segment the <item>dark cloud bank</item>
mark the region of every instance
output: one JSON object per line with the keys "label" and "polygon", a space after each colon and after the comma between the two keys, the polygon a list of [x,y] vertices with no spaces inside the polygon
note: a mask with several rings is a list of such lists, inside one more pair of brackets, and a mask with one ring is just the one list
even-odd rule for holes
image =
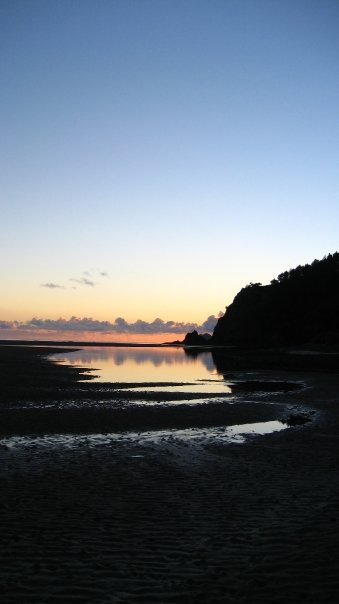
{"label": "dark cloud bank", "polygon": [[120,317],[116,318],[114,322],[106,321],[99,321],[92,318],[79,318],[74,316],[69,319],[60,318],[56,320],[34,318],[29,321],[24,322],[12,321],[0,321],[0,329],[9,332],[13,330],[42,331],[63,332],[67,331],[74,332],[95,332],[105,334],[115,333],[124,334],[159,334],[163,333],[184,334],[190,331],[195,330],[211,333],[217,321],[217,317],[211,315],[201,324],[170,321],[164,321],[158,318],[151,322],[147,322],[140,319],[131,323]]}

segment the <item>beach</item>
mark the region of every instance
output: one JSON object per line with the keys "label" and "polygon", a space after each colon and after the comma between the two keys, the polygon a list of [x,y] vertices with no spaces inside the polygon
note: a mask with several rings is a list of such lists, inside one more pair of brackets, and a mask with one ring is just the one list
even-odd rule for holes
{"label": "beach", "polygon": [[[252,408],[258,394],[249,391],[243,408],[224,411],[217,404],[206,413],[194,405],[185,410],[181,421],[179,412],[168,407],[166,421],[150,407],[132,412],[127,422],[124,400],[113,417],[108,407],[103,415],[91,404],[83,421],[79,407],[69,408],[77,389],[78,371],[46,362],[46,350],[39,355],[14,348],[9,362],[7,349],[0,358],[6,374],[1,402],[0,491],[1,527],[0,585],[3,604],[74,602],[90,604],[235,603],[335,603],[339,594],[339,519],[338,398],[339,374],[335,371],[301,372],[258,370],[257,376],[264,380],[294,380],[303,386],[257,400],[258,421],[304,417],[308,420],[265,435],[249,435],[243,440],[230,440],[223,437],[224,426],[255,421]],[[14,386],[8,366],[16,366],[31,357],[31,368]],[[193,426],[189,438],[175,430],[174,417],[184,431]],[[42,407],[49,391],[50,414]],[[51,430],[57,416],[61,418],[58,430]],[[36,371],[35,386],[31,382],[33,367]],[[58,403],[66,401],[64,410]]]}

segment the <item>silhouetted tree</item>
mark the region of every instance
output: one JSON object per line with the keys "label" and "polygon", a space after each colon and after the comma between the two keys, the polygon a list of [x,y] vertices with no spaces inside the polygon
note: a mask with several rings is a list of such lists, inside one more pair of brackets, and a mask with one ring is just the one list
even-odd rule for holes
{"label": "silhouetted tree", "polygon": [[212,342],[218,344],[273,345],[310,342],[339,342],[339,252],[326,256],[321,260],[314,260],[311,265],[307,264],[282,273],[267,286],[263,286],[259,283],[251,283],[245,287],[236,295],[232,304],[227,308],[224,316],[220,318],[213,333]]}

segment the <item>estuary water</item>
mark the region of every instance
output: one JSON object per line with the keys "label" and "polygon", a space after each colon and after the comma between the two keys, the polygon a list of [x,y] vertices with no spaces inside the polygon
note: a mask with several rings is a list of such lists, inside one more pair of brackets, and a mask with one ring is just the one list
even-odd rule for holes
{"label": "estuary water", "polygon": [[[170,420],[171,409],[183,407],[188,427],[149,428],[143,429],[141,422],[137,433],[128,427],[116,433],[93,429],[93,433],[82,434],[80,427],[78,434],[59,432],[33,437],[12,437],[0,440],[6,447],[19,446],[82,446],[87,443],[93,446],[126,440],[130,444],[135,442],[146,444],[180,441],[191,442],[232,442],[241,443],[250,435],[266,434],[286,429],[289,425],[280,419],[284,407],[281,401],[272,405],[276,413],[266,413],[264,407],[270,406],[271,398],[284,382],[277,382],[275,378],[267,382],[256,372],[223,373],[219,363],[217,369],[212,353],[208,350],[201,352],[172,347],[84,346],[76,350],[63,348],[48,356],[52,361],[84,369],[99,386],[104,385],[102,391],[106,392],[106,382],[113,385],[112,398],[96,399],[92,406],[86,401],[84,408],[118,410],[121,422],[128,407],[131,418],[138,407],[138,417],[145,418],[145,426],[149,426],[148,415],[140,415],[140,409],[147,409],[152,406],[166,410],[166,417]],[[215,414],[216,424],[211,424],[211,415],[218,405],[228,407],[231,413],[225,412],[224,423]],[[260,389],[233,391],[238,381],[253,385],[260,384]],[[83,401],[71,401],[73,408],[81,408]],[[50,406],[64,404],[58,401]],[[193,415],[186,415],[189,408]],[[200,409],[196,416],[197,405]],[[188,393],[195,393],[194,398]]]}
{"label": "estuary water", "polygon": [[[191,392],[220,392],[220,394],[230,393],[231,391],[223,376],[218,373],[214,364],[211,352],[207,351],[195,356],[186,353],[183,348],[161,347],[119,347],[91,346],[75,351],[58,354],[51,357],[55,361],[77,367],[88,369],[94,382],[110,382],[122,384],[140,384],[140,391],[144,390],[143,383],[153,384],[146,387],[148,391],[156,391],[159,387],[163,391],[177,390]],[[157,383],[168,385],[156,386]]]}

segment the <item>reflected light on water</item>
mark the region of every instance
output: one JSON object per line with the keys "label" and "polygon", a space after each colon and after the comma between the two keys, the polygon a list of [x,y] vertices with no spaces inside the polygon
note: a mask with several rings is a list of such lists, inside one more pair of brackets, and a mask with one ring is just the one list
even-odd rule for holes
{"label": "reflected light on water", "polygon": [[[164,392],[197,393],[206,394],[206,393],[223,395],[232,393],[232,389],[222,380],[201,380],[198,382],[181,385],[163,386],[165,385],[157,386],[148,386],[133,388],[133,392],[138,392],[143,393],[144,391],[157,393]],[[192,402],[196,404],[198,399],[194,399]]]}
{"label": "reflected light on water", "polygon": [[[0,444],[9,448],[40,448],[63,447],[71,449],[87,446],[94,447],[105,445],[110,447],[114,444],[121,445],[125,444],[131,447],[165,444],[175,444],[195,442],[199,445],[231,443],[244,443],[247,436],[257,436],[287,429],[287,425],[279,420],[221,427],[156,430],[150,431],[78,435],[60,434],[28,437],[30,436],[15,436],[0,439]],[[130,448],[127,453],[131,457],[143,457],[148,453],[132,455]]]}
{"label": "reflected light on water", "polygon": [[[101,347],[87,347],[77,351],[53,355],[51,359],[64,363],[83,368],[90,368],[96,382],[120,382],[125,383],[160,382],[189,382],[193,383],[214,378],[209,387],[210,391],[215,389],[215,381],[219,381],[218,388],[223,387],[224,380],[217,375],[216,369],[210,352],[205,352],[194,358],[185,354],[182,348],[160,348]],[[196,384],[200,391],[207,391],[202,389],[202,384]]]}
{"label": "reflected light on water", "polygon": [[226,428],[226,435],[234,441],[239,442],[243,442],[246,436],[253,435],[261,435],[268,434],[286,429],[288,426],[281,421],[277,420],[272,421],[251,423],[252,424],[243,424],[230,426]]}

